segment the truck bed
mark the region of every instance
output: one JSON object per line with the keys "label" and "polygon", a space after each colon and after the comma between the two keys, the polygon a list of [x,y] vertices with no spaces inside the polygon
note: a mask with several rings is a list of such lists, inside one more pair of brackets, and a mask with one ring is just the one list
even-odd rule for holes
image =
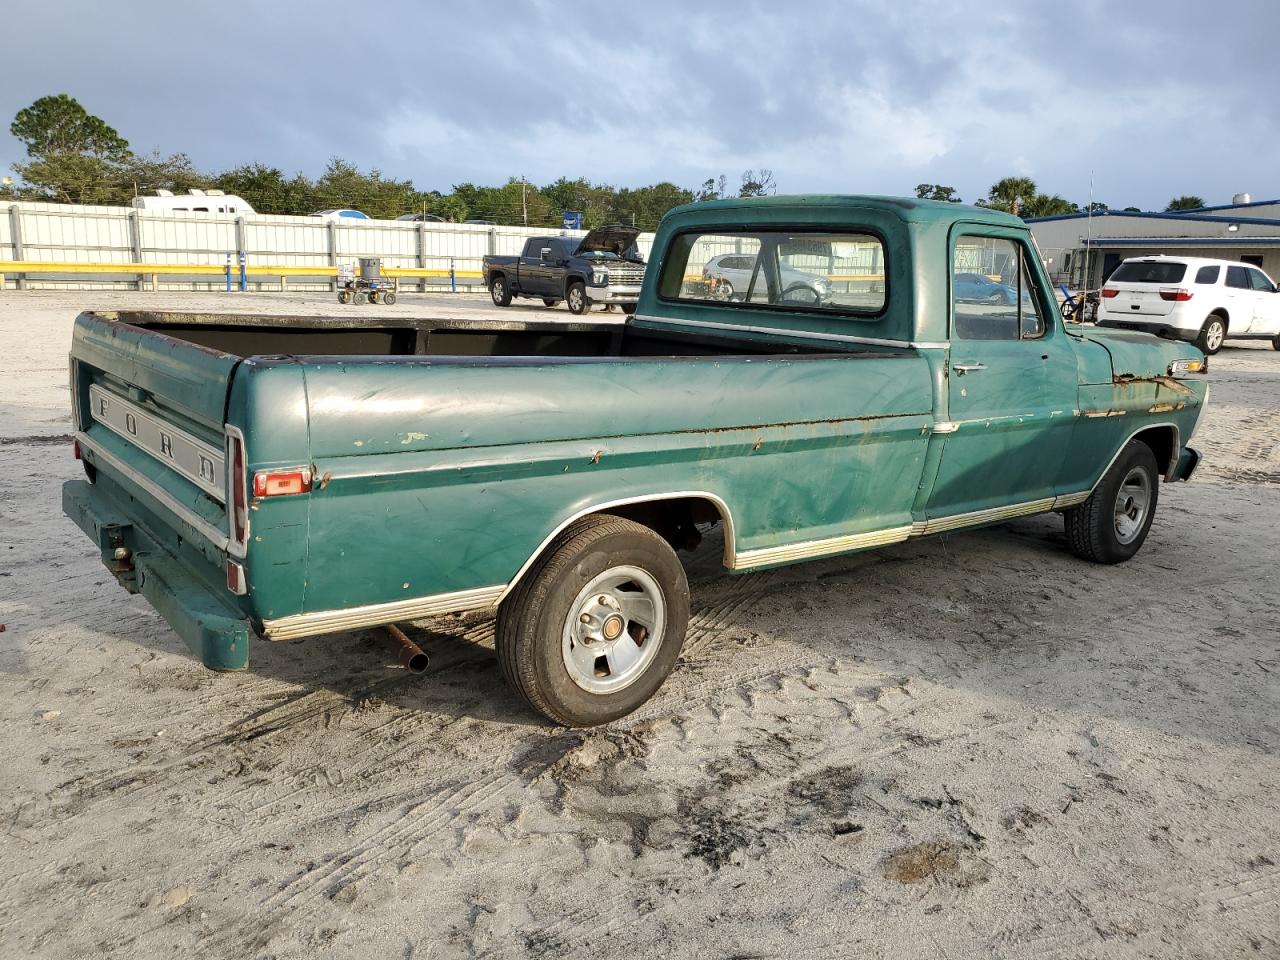
{"label": "truck bed", "polygon": [[704,356],[758,354],[814,354],[834,352],[832,347],[805,347],[768,343],[729,333],[708,335],[653,332],[618,323],[560,322],[450,318],[302,317],[126,311],[98,315],[237,357],[284,355],[300,356],[577,357],[609,357]]}

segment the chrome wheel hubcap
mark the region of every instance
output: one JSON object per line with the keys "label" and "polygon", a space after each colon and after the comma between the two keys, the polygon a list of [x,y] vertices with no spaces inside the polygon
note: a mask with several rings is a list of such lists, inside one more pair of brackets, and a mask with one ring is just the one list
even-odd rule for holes
{"label": "chrome wheel hubcap", "polygon": [[665,625],[665,598],[657,581],[643,569],[631,566],[617,566],[609,569],[596,576],[581,590],[571,605],[562,636],[562,658],[567,672],[577,686],[592,694],[608,694],[625,688],[640,678],[654,660],[662,644]]}
{"label": "chrome wheel hubcap", "polygon": [[570,301],[572,306],[576,309],[581,308],[583,300],[581,292],[576,289],[570,293]]}
{"label": "chrome wheel hubcap", "polygon": [[1132,543],[1140,533],[1150,510],[1151,494],[1151,484],[1147,473],[1139,467],[1134,467],[1126,475],[1117,495],[1114,512],[1114,522],[1117,539],[1123,544]]}
{"label": "chrome wheel hubcap", "polygon": [[1210,325],[1206,338],[1207,346],[1212,350],[1218,349],[1222,344],[1224,337],[1224,330],[1221,323],[1215,322]]}

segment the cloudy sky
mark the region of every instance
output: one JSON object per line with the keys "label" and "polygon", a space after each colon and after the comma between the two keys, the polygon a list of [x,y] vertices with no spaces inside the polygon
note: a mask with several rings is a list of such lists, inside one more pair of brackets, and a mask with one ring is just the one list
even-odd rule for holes
{"label": "cloudy sky", "polygon": [[1160,209],[1173,196],[1191,192],[1217,204],[1244,190],[1258,199],[1280,196],[1280,110],[1269,95],[1280,88],[1280,3],[1188,0],[1149,2],[852,2],[524,4],[283,2],[196,4],[48,0],[0,15],[5,34],[29,34],[24,44],[6,44],[5,82],[0,85],[0,168],[22,158],[22,147],[6,133],[15,111],[44,94],[67,92],[118,129],[137,151],[186,152],[205,170],[254,161],[315,175],[333,154],[431,189],[462,182],[494,183],[519,174],[541,184],[562,175],[625,186],[670,180],[689,187],[722,172],[734,183],[745,168],[771,167],[780,191],[910,194],[918,182],[945,182],[973,201],[1004,174],[1030,175],[1042,190],[1084,202],[1093,173],[1097,200]]}

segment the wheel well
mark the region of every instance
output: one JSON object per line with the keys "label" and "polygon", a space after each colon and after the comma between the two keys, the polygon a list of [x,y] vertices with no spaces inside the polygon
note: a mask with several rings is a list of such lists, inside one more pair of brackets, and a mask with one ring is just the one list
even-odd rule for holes
{"label": "wheel well", "polygon": [[724,524],[724,564],[731,568],[734,551],[734,530],[727,506],[712,497],[694,495],[659,497],[629,503],[605,505],[574,517],[564,523],[545,539],[506,586],[504,597],[510,593],[537,561],[560,536],[581,521],[603,516],[616,516],[630,519],[653,530],[678,549],[691,550],[696,548],[702,537],[697,524],[720,522]]}
{"label": "wheel well", "polygon": [[1210,313],[1206,319],[1209,317],[1218,316],[1223,320],[1224,328],[1229,329],[1229,316],[1226,310],[1222,308],[1218,308],[1210,312]]}
{"label": "wheel well", "polygon": [[1148,445],[1155,457],[1162,477],[1167,476],[1175,461],[1177,442],[1177,428],[1172,426],[1158,426],[1143,430],[1133,438]]}
{"label": "wheel well", "polygon": [[496,279],[506,279],[505,275],[505,271],[497,270],[499,271],[491,271],[489,279],[490,286]]}
{"label": "wheel well", "polygon": [[[610,507],[599,512],[629,519],[648,527],[662,536],[676,549],[694,550],[702,539],[697,525],[725,521],[721,506],[706,497],[688,496],[644,501]],[[732,550],[732,536],[730,528],[726,523],[726,555]]]}

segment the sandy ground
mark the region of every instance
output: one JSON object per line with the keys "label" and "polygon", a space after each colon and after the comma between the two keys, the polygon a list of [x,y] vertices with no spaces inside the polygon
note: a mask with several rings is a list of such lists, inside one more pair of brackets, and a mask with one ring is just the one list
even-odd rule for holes
{"label": "sandy ground", "polygon": [[[1164,487],[1152,536],[1137,559],[1116,569],[1087,565],[1067,554],[1056,516],[770,572],[731,577],[717,567],[717,544],[705,546],[691,563],[694,617],[682,662],[659,695],[637,715],[594,733],[549,728],[503,688],[486,617],[444,618],[415,626],[433,666],[423,679],[394,669],[394,650],[372,631],[256,648],[251,672],[218,676],[203,669],[145,602],[118,589],[80,532],[60,514],[60,483],[80,472],[69,452],[65,358],[76,309],[136,304],[217,310],[333,312],[327,297],[7,292],[0,308],[0,721],[4,726],[0,804],[0,957],[312,958],[596,957],[783,958],[1280,957],[1280,353],[1230,347],[1213,361],[1211,406],[1197,440],[1207,459],[1195,483]],[[490,309],[482,298],[407,297],[388,313]]]}

